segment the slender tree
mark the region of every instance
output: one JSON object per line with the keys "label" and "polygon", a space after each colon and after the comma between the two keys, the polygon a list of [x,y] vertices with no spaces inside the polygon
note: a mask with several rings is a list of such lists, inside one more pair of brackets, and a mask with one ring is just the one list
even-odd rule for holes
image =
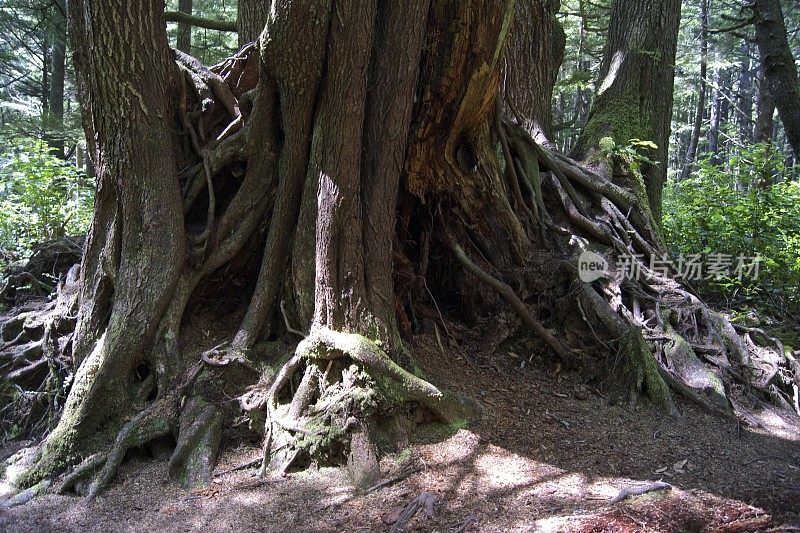
{"label": "slender tree", "polygon": [[[181,51],[187,53],[191,53],[191,47],[192,27],[187,21],[178,22],[176,44],[176,48]],[[193,0],[179,0],[178,9],[179,13],[184,13],[192,16]]]}
{"label": "slender tree", "polygon": [[706,109],[707,87],[708,57],[708,37],[709,23],[708,0],[700,0],[700,61],[698,98],[694,116],[689,144],[687,150],[685,161],[681,170],[680,180],[687,180],[696,159]]}

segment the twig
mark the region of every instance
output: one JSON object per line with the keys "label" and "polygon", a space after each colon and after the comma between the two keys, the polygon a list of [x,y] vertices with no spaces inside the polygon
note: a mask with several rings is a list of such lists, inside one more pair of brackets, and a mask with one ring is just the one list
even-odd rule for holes
{"label": "twig", "polygon": [[436,496],[428,492],[423,492],[409,503],[404,509],[397,520],[392,527],[390,532],[395,533],[403,531],[408,522],[416,515],[420,508],[424,508],[427,519],[433,518],[433,510],[434,506],[438,500]]}
{"label": "twig", "polygon": [[396,483],[403,480],[422,470],[418,467],[407,471],[399,475],[389,479],[384,480],[367,489],[363,494],[366,495],[378,490]]}

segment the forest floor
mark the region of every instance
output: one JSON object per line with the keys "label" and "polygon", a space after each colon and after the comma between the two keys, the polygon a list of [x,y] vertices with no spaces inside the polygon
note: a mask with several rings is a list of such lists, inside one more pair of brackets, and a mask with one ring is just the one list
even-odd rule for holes
{"label": "forest floor", "polygon": [[[435,500],[430,518],[423,507],[405,527],[410,531],[737,531],[800,531],[800,419],[766,410],[755,415],[763,427],[754,431],[679,401],[680,418],[673,418],[642,402],[634,411],[584,382],[579,375],[529,353],[525,344],[507,345],[471,363],[454,353],[465,353],[463,345],[443,355],[434,335],[418,335],[412,348],[426,377],[435,384],[477,399],[482,408],[481,418],[468,427],[423,431],[405,452],[384,458],[381,468],[387,480],[409,470],[412,474],[364,496],[353,492],[343,468],[312,469],[265,481],[256,476],[256,467],[226,472],[261,455],[257,446],[241,446],[223,451],[212,487],[203,491],[185,492],[168,479],[166,461],[133,457],[125,462],[115,483],[92,503],[85,504],[80,497],[44,495],[21,507],[0,511],[0,528],[10,532],[75,531],[320,531],[389,531],[407,506],[422,494]],[[621,489],[647,486],[661,479],[674,487],[611,503]]]}

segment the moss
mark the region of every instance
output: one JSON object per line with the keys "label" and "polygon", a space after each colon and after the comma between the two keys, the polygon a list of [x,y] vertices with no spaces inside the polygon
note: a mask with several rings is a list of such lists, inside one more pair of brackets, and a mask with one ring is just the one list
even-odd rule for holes
{"label": "moss", "polygon": [[621,374],[622,382],[633,392],[644,391],[649,399],[654,403],[671,411],[674,407],[672,401],[672,396],[668,386],[660,375],[658,363],[655,358],[640,329],[632,326],[620,341]]}
{"label": "moss", "polygon": [[580,145],[585,147],[590,151],[596,150],[602,137],[611,137],[616,144],[626,144],[632,139],[648,139],[651,135],[651,127],[641,112],[637,99],[634,95],[617,95],[613,98],[600,95],[581,135]]}
{"label": "moss", "polygon": [[448,423],[440,422],[435,422],[419,425],[414,433],[414,439],[417,443],[424,444],[428,444],[443,441],[453,436],[459,431],[468,427],[469,423],[466,419],[458,419]]}

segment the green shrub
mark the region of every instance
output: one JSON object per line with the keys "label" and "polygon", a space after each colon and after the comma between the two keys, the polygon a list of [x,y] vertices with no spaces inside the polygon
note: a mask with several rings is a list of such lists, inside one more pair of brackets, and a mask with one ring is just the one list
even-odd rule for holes
{"label": "green shrub", "polygon": [[730,254],[733,258],[761,256],[760,272],[757,281],[731,276],[694,283],[707,295],[724,298],[728,303],[769,304],[784,309],[795,308],[800,287],[800,187],[798,170],[784,167],[784,155],[767,143],[748,147],[724,165],[715,165],[710,160],[701,161],[698,169],[691,178],[681,182],[670,182],[665,192],[664,221],[664,235],[672,254],[704,254],[719,253]]}
{"label": "green shrub", "polygon": [[93,187],[91,182],[81,170],[51,154],[43,142],[36,140],[26,140],[4,150],[0,155],[0,270],[10,262],[25,258],[35,244],[67,235],[77,235],[85,232],[91,219],[93,199]]}

